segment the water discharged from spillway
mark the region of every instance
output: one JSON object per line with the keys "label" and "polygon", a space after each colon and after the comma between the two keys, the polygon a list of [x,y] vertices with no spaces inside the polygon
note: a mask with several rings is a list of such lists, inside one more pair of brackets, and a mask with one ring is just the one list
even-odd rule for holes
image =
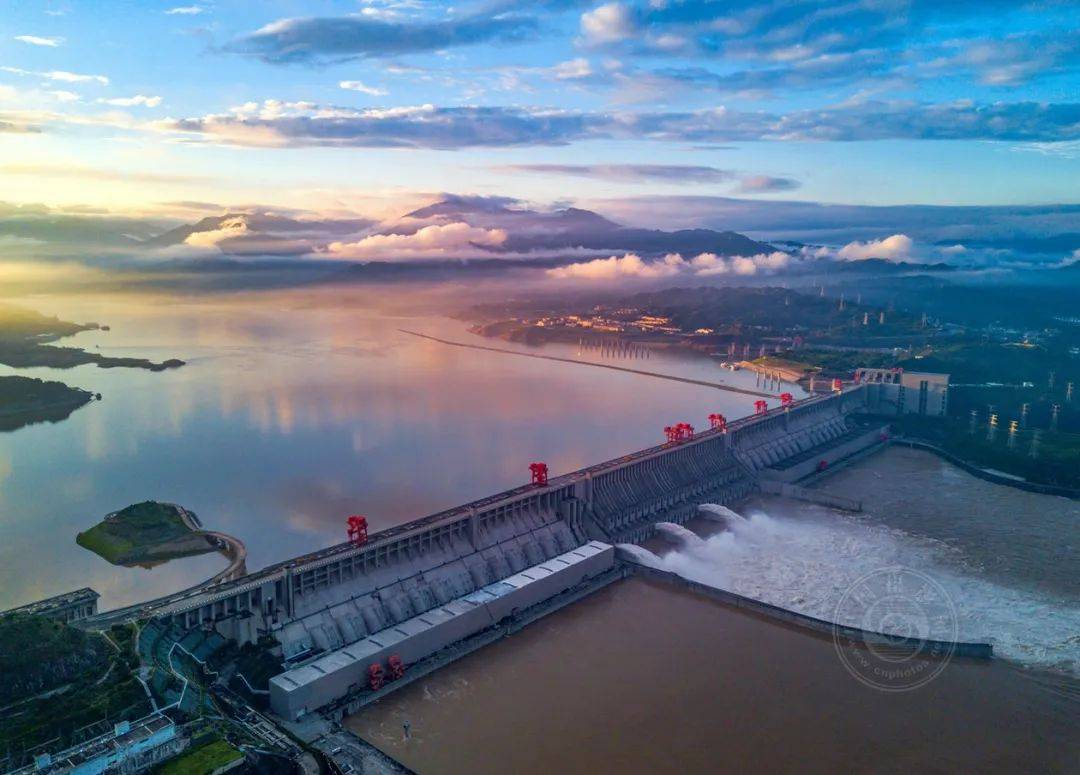
{"label": "water discharged from spillway", "polygon": [[644,562],[706,584],[829,621],[866,628],[866,601],[848,593],[861,579],[882,569],[904,568],[929,577],[944,591],[944,596],[931,596],[921,603],[929,607],[930,632],[917,633],[923,637],[992,642],[997,656],[1027,664],[1080,675],[1080,608],[1072,601],[1054,600],[1039,593],[986,580],[964,565],[963,553],[938,540],[923,538],[861,519],[814,507],[797,508],[797,516],[770,514],[759,508],[746,509],[743,516],[721,506],[705,503],[703,510],[724,518],[724,530],[696,542],[669,528],[663,531],[678,547],[662,557],[639,555]]}

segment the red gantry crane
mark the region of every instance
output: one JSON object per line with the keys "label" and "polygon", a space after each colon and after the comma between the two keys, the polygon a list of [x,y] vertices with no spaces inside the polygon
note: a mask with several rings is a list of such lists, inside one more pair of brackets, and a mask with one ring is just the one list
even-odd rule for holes
{"label": "red gantry crane", "polygon": [[385,682],[385,675],[383,666],[379,662],[369,666],[368,671],[369,686],[372,691],[376,691],[382,688]]}
{"label": "red gantry crane", "polygon": [[388,661],[390,680],[399,680],[405,675],[405,667],[402,658],[398,655],[390,655]]}
{"label": "red gantry crane", "polygon": [[708,418],[711,427],[722,432],[727,432],[727,422],[724,415],[717,413],[713,413],[708,416]]}
{"label": "red gantry crane", "polygon": [[664,431],[668,443],[676,443],[692,439],[694,436],[694,428],[689,424],[684,422],[673,425],[664,427]]}
{"label": "red gantry crane", "polygon": [[531,475],[531,483],[540,486],[547,486],[549,471],[547,464],[542,462],[532,462],[529,467]]}
{"label": "red gantry crane", "polygon": [[365,544],[368,539],[368,530],[367,521],[364,516],[356,515],[347,517],[347,530],[348,540],[358,546]]}
{"label": "red gantry crane", "polygon": [[767,414],[768,410],[768,406],[766,401],[762,399],[759,399],[754,402],[756,416],[757,415],[763,415]]}

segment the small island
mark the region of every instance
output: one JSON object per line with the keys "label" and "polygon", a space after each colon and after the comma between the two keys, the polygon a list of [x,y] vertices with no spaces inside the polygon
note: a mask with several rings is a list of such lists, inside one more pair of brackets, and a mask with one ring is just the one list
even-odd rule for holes
{"label": "small island", "polygon": [[76,542],[114,565],[150,567],[172,559],[209,553],[218,549],[208,538],[194,514],[174,504],[145,501],[109,514],[95,526],[77,535]]}
{"label": "small island", "polygon": [[174,559],[218,552],[229,560],[228,566],[204,583],[212,584],[238,577],[246,573],[246,549],[241,541],[224,533],[204,529],[198,517],[192,512],[176,504],[145,501],[108,514],[101,522],[76,536],[76,542],[114,565],[151,568]]}

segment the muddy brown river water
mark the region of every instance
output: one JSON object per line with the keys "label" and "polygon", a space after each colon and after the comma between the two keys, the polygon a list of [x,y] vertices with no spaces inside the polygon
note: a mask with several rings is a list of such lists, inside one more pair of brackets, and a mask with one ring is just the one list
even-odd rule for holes
{"label": "muddy brown river water", "polygon": [[[1075,725],[1078,697],[1006,663],[953,662],[931,684],[909,693],[889,694],[861,685],[846,672],[829,639],[814,637],[664,586],[629,578],[411,686],[348,721],[349,728],[420,773],[531,773],[880,772],[1076,772],[1080,742]],[[403,740],[403,721],[411,723],[411,739]]]}
{"label": "muddy brown river water", "polygon": [[[1077,541],[1080,519],[1077,503],[987,484],[925,453],[893,448],[823,482],[823,488],[865,500],[866,512],[857,516],[778,499],[755,500],[738,508],[748,518],[729,527],[697,520],[689,526],[707,540],[693,552],[650,543],[679,572],[754,597],[828,619],[837,609],[836,598],[860,575],[884,565],[902,565],[941,581],[959,620],[960,636],[992,639],[998,658],[988,663],[955,659],[929,682],[911,691],[885,692],[855,679],[831,639],[781,625],[663,584],[633,579],[622,581],[398,692],[347,721],[351,729],[420,773],[983,772],[1080,772],[1080,684],[1076,676],[1076,653],[1080,645]],[[402,735],[405,720],[411,724],[410,740]]]}

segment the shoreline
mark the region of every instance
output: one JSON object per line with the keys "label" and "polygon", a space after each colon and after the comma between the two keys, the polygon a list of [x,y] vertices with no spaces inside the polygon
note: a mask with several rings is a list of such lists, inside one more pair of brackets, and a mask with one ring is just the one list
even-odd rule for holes
{"label": "shoreline", "polygon": [[916,438],[903,437],[890,440],[890,444],[895,444],[931,453],[963,470],[973,476],[995,484],[1034,493],[1080,500],[1080,489],[1034,482],[1021,478],[1017,478],[1004,472],[995,472],[963,459],[932,443]]}

